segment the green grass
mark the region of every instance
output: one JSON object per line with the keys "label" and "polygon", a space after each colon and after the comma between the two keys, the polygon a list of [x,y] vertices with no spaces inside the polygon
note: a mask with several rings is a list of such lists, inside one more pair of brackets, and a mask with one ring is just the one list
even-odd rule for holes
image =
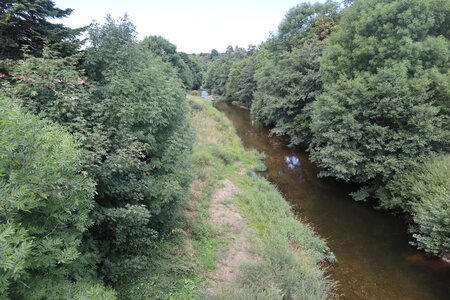
{"label": "green grass", "polygon": [[[317,237],[308,226],[298,221],[293,214],[289,205],[282,197],[275,187],[252,172],[266,169],[263,163],[265,155],[256,151],[245,151],[230,121],[213,107],[211,101],[196,96],[188,96],[191,122],[197,133],[197,139],[193,147],[192,162],[196,176],[191,186],[191,192],[183,208],[183,215],[177,228],[153,249],[153,268],[138,278],[123,283],[119,290],[121,299],[326,299],[332,295],[333,283],[327,279],[319,265],[325,260],[333,261],[334,257],[323,240]],[[211,196],[220,180],[225,178],[230,180],[242,191],[226,204],[233,203],[244,218],[250,234],[250,240],[253,245],[251,250],[254,260],[244,263],[241,267],[238,275],[239,283],[225,287],[211,295],[206,292],[208,279],[207,274],[216,268],[218,257],[226,245],[219,237],[216,229],[210,225],[208,212]],[[232,232],[225,233],[232,239]]]}
{"label": "green grass", "polygon": [[247,107],[243,102],[237,101],[232,101],[232,104],[235,105],[240,106]]}
{"label": "green grass", "polygon": [[[203,152],[208,154],[208,161],[218,177],[230,179],[242,192],[236,195],[233,201],[246,221],[251,233],[254,255],[258,258],[253,262],[246,263],[241,266],[239,277],[239,284],[225,288],[211,297],[219,299],[325,299],[331,297],[334,283],[327,279],[320,265],[323,261],[335,262],[336,260],[324,241],[316,236],[310,227],[296,219],[289,204],[285,201],[275,186],[251,172],[265,169],[263,162],[265,155],[256,151],[245,151],[230,121],[222,114],[212,107],[211,102],[192,96],[189,101],[197,106],[201,103],[205,106],[201,111],[195,113],[196,125],[208,123],[205,119],[215,120],[216,124],[211,124],[207,127],[201,127],[198,134],[216,137],[218,143],[200,143],[199,148]],[[248,170],[243,174],[242,169]]]}

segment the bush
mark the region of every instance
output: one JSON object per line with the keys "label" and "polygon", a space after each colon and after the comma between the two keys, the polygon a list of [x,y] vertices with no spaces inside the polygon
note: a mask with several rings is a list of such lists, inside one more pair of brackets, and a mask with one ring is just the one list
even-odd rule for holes
{"label": "bush", "polygon": [[193,111],[203,111],[205,109],[205,105],[201,102],[193,99],[189,99],[189,106],[192,112]]}
{"label": "bush", "polygon": [[417,242],[413,243],[418,246],[418,248],[434,254],[446,253],[450,253],[450,219],[448,213],[450,209],[450,154],[443,154],[428,161],[423,165],[402,174],[388,184],[384,193],[380,195],[381,203],[381,207],[392,209],[400,209],[413,215],[413,220],[416,225],[412,226],[413,235]]}
{"label": "bush", "polygon": [[413,219],[417,226],[413,228],[413,236],[417,242],[411,243],[421,249],[422,249],[435,255],[443,255],[448,257],[450,253],[450,218],[448,213],[450,210],[450,195],[447,188],[447,193],[442,195],[437,195],[432,198],[425,199],[421,202],[413,206]]}
{"label": "bush", "polygon": [[[379,70],[377,74],[365,73],[354,79],[342,79],[335,84],[327,86],[327,92],[321,95],[313,105],[311,130],[314,136],[310,145],[311,159],[324,169],[319,173],[323,176],[331,176],[348,181],[349,180],[360,183],[369,183],[370,189],[377,189],[385,184],[397,174],[433,155],[435,143],[441,140],[444,135],[442,127],[442,119],[438,114],[439,110],[430,101],[429,80],[420,76],[416,78],[408,78],[408,71],[403,65]],[[357,200],[364,200],[370,193],[363,196],[362,191],[354,196]]]}
{"label": "bush", "polygon": [[190,95],[200,97],[200,92],[197,90],[193,90],[189,92]]}
{"label": "bush", "polygon": [[2,96],[0,103],[0,176],[0,197],[2,201],[0,208],[0,266],[2,270],[0,277],[0,292],[3,298],[41,299],[45,297],[56,299],[79,299],[82,295],[95,294],[108,299],[114,299],[114,293],[106,290],[101,286],[93,283],[92,257],[81,253],[80,248],[83,233],[92,222],[88,215],[93,207],[94,183],[88,178],[80,166],[81,152],[71,136],[59,127],[47,121],[43,121],[34,116],[24,113],[9,100]]}

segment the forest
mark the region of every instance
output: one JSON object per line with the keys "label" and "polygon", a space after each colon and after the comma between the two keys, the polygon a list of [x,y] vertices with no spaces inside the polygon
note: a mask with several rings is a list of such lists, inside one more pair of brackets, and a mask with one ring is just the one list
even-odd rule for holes
{"label": "forest", "polygon": [[[450,2],[443,0],[363,0],[299,4],[288,11],[277,29],[261,45],[229,46],[223,54],[214,49],[209,53],[186,54],[162,36],[148,36],[139,41],[135,26],[127,15],[117,19],[106,16],[103,23],[94,23],[75,29],[50,21],[70,16],[72,9],[59,9],[52,0],[0,2],[0,299],[332,299],[335,283],[326,275],[322,264],[336,261],[331,249],[307,226],[297,221],[275,188],[249,171],[240,189],[250,191],[238,197],[238,207],[248,214],[261,245],[260,259],[245,266],[239,289],[228,287],[211,296],[204,288],[206,270],[214,269],[217,256],[214,250],[221,241],[208,223],[206,199],[210,198],[214,185],[236,165],[263,171],[263,154],[245,151],[234,137],[232,126],[210,107],[196,98],[200,90],[206,90],[218,100],[231,101],[250,110],[252,119],[270,129],[272,135],[287,136],[291,147],[306,149],[311,159],[320,169],[319,176],[353,183],[357,187],[350,195],[357,201],[370,201],[375,208],[408,217],[413,247],[439,257],[450,258],[450,59],[449,27]],[[208,134],[224,140],[224,145],[199,144],[204,124],[216,124],[217,132]],[[198,204],[191,204],[196,196],[191,187],[208,180]]]}

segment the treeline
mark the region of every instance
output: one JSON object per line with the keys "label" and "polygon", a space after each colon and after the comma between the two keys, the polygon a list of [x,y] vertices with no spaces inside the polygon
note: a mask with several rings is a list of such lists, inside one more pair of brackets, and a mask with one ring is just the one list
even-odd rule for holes
{"label": "treeline", "polygon": [[[155,243],[176,227],[179,213],[190,183],[189,158],[194,133],[187,120],[186,89],[199,88],[202,72],[196,56],[177,52],[176,47],[161,37],[148,37],[139,42],[133,25],[127,17],[117,20],[108,17],[103,25],[93,24],[85,28],[74,30],[46,21],[52,17],[62,18],[72,11],[55,8],[53,1],[2,1],[0,20],[1,85],[0,90],[0,244],[0,293],[2,299],[115,299],[116,293],[110,286],[131,278],[151,265]],[[87,34],[87,47],[82,51],[77,36],[83,29]]]}
{"label": "treeline", "polygon": [[241,102],[250,108],[253,119],[269,126],[274,134],[290,136],[291,145],[302,145],[308,149],[311,159],[321,167],[320,176],[330,176],[359,184],[360,188],[351,195],[356,200],[377,199],[381,208],[410,214],[412,218],[411,230],[417,247],[436,255],[448,255],[450,251],[450,192],[449,119],[450,105],[449,46],[450,2],[442,0],[357,0],[344,2],[345,6],[331,0],[324,3],[304,3],[290,9],[274,34],[251,54],[231,49],[210,61],[203,86],[211,92]]}

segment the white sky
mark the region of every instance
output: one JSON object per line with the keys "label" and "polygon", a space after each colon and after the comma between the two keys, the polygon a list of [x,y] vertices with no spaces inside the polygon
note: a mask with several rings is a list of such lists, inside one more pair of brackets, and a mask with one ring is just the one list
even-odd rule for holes
{"label": "white sky", "polygon": [[86,26],[93,20],[103,23],[105,15],[109,13],[115,18],[122,16],[127,13],[137,29],[139,40],[148,35],[161,35],[177,46],[178,51],[191,53],[210,52],[213,48],[223,53],[228,45],[246,47],[250,44],[258,45],[268,38],[270,31],[275,31],[289,9],[304,1],[300,0],[224,0],[220,1],[194,0],[189,1],[175,0],[158,1],[154,0],[126,0],[122,1],[114,0],[54,0],[56,7],[63,9],[68,8],[75,9],[71,16],[60,21],[67,26],[72,28]]}

